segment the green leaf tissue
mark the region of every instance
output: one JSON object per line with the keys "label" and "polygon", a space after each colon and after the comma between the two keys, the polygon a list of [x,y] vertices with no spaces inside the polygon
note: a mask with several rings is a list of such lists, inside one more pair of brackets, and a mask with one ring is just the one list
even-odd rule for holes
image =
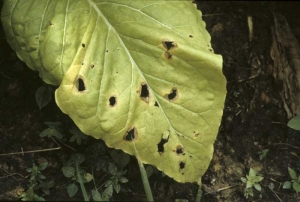
{"label": "green leaf tissue", "polygon": [[20,59],[26,63],[28,67],[39,72],[40,77],[47,83],[59,86],[55,93],[55,101],[62,111],[70,116],[82,132],[97,139],[102,138],[109,147],[120,149],[129,154],[138,156],[143,163],[151,164],[179,182],[201,182],[201,177],[207,169],[213,155],[213,144],[216,138],[223,111],[226,89],[226,81],[222,71],[222,56],[214,54],[210,42],[211,38],[205,27],[201,13],[191,1],[184,0],[37,0],[4,0],[1,18],[8,42],[15,51]]}

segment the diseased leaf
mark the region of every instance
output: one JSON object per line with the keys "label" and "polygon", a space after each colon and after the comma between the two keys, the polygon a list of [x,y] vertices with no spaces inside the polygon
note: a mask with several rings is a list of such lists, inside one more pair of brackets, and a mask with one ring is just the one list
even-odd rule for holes
{"label": "diseased leaf", "polygon": [[137,1],[109,0],[98,1],[94,0],[59,1],[5,0],[1,17],[8,41],[19,57],[31,68],[38,71],[43,80],[47,83],[61,86],[55,92],[56,102],[63,112],[70,116],[83,133],[103,139],[109,147],[120,149],[134,156],[138,151],[141,162],[153,165],[179,182],[199,182],[210,162],[213,152],[213,146],[218,130],[223,108],[226,90],[226,81],[222,73],[222,57],[214,54],[210,42],[210,37],[201,18],[201,13],[191,1],[169,0],[141,0]]}

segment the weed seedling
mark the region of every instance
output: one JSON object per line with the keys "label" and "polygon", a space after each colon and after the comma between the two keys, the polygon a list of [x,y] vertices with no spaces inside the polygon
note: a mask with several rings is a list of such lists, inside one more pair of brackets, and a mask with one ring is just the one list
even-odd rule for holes
{"label": "weed seedling", "polygon": [[45,199],[43,197],[39,196],[35,193],[35,190],[37,190],[41,189],[44,193],[44,194],[49,195],[50,193],[49,189],[54,186],[54,182],[53,181],[47,182],[43,181],[47,178],[40,172],[46,169],[48,165],[48,162],[45,162],[38,165],[40,166],[37,166],[34,162],[32,167],[27,169],[26,171],[30,173],[29,177],[29,189],[25,192],[22,193],[20,197],[22,201],[45,201]]}
{"label": "weed seedling", "polygon": [[244,195],[247,199],[248,198],[250,194],[250,196],[254,196],[253,187],[258,191],[260,192],[261,190],[261,185],[258,183],[263,180],[263,177],[258,175],[257,171],[253,170],[255,169],[250,168],[249,175],[246,175],[246,179],[245,177],[240,178],[242,179],[240,180],[246,184],[246,186],[244,190]]}
{"label": "weed seedling", "polygon": [[289,189],[293,188],[296,193],[300,192],[300,174],[297,178],[297,173],[292,168],[288,167],[288,171],[291,178],[291,180],[290,181],[286,181],[283,185],[283,189]]}

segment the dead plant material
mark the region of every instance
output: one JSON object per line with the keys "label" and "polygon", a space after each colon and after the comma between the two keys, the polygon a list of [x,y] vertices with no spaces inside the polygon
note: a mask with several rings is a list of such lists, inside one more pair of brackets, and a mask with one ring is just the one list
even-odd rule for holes
{"label": "dead plant material", "polygon": [[295,37],[285,17],[277,13],[273,13],[274,19],[274,25],[271,29],[272,31],[272,44],[270,52],[271,58],[274,60],[273,75],[276,81],[281,88],[279,92],[288,118],[291,118],[296,115],[300,113],[300,48],[299,43]]}

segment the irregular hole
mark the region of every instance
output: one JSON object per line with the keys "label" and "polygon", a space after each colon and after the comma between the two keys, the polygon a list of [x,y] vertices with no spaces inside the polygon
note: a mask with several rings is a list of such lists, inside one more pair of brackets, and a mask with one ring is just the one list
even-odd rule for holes
{"label": "irregular hole", "polygon": [[154,106],[159,107],[159,105],[157,101],[156,100]]}
{"label": "irregular hole", "polygon": [[141,84],[140,97],[140,98],[147,103],[149,103],[149,92],[147,84],[143,83]]}
{"label": "irregular hole", "polygon": [[167,51],[173,49],[177,47],[177,44],[174,42],[167,39],[163,39],[162,43],[163,45],[167,50]]}
{"label": "irregular hole", "polygon": [[164,57],[169,60],[173,59],[172,58],[172,54],[170,54],[170,53],[166,51],[164,54]]}
{"label": "irregular hole", "polygon": [[82,78],[78,78],[75,84],[75,86],[79,92],[85,91],[86,89],[84,81]]}
{"label": "irregular hole", "polygon": [[184,162],[180,162],[179,165],[180,169],[184,169],[185,165],[185,163]]}
{"label": "irregular hole", "polygon": [[137,138],[137,132],[135,127],[132,127],[131,129],[127,131],[124,137],[124,140],[128,141],[132,141]]}
{"label": "irregular hole", "polygon": [[185,154],[184,153],[184,148],[181,146],[179,144],[176,148],[176,151],[175,151],[177,155]]}
{"label": "irregular hole", "polygon": [[84,49],[86,45],[83,43],[82,42],[82,46]]}
{"label": "irregular hole", "polygon": [[164,144],[168,142],[169,136],[169,131],[168,131],[162,134],[162,136],[161,141],[157,144],[158,148],[158,152],[161,153],[165,152],[164,151]]}
{"label": "irregular hole", "polygon": [[178,97],[178,93],[177,88],[173,87],[170,93],[165,95],[165,99],[166,98],[170,101],[175,101]]}
{"label": "irregular hole", "polygon": [[109,105],[112,107],[116,105],[116,97],[115,96],[111,96],[109,99]]}

